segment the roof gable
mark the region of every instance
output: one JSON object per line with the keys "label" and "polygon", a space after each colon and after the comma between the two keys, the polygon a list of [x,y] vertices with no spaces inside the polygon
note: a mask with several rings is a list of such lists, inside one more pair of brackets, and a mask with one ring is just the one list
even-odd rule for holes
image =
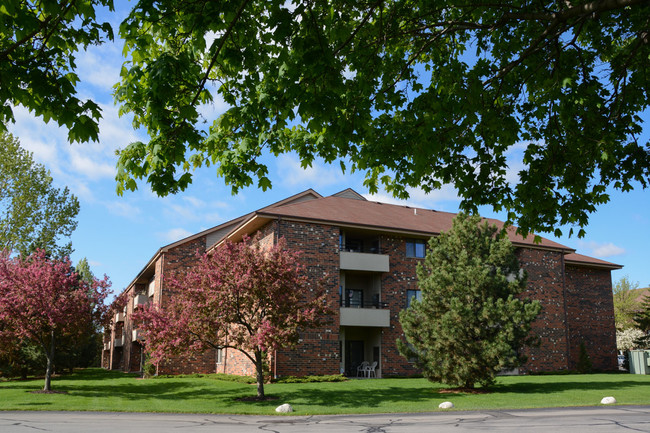
{"label": "roof gable", "polygon": [[351,188],[348,188],[344,190],[332,195],[332,197],[338,197],[352,199],[367,201],[367,199],[357,192]]}

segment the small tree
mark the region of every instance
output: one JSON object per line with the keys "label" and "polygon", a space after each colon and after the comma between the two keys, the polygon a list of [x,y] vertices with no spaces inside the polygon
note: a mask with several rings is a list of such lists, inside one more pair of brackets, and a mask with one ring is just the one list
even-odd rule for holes
{"label": "small tree", "polygon": [[633,283],[629,280],[629,276],[624,276],[618,281],[616,283],[613,288],[613,298],[616,330],[624,330],[635,326],[634,319],[635,314],[639,307],[635,299],[635,294],[631,291],[639,288],[639,282]]}
{"label": "small tree", "polygon": [[172,279],[170,284],[174,292],[169,303],[160,306],[150,305],[134,312],[134,318],[144,332],[147,349],[153,362],[157,364],[170,355],[183,356],[199,353],[210,348],[216,349],[229,348],[241,351],[256,367],[257,398],[264,399],[264,379],[267,356],[270,351],[295,345],[299,337],[299,329],[317,326],[327,312],[322,297],[315,294],[308,294],[308,279],[298,261],[297,254],[285,250],[285,241],[281,240],[271,248],[262,248],[258,240],[245,238],[241,243],[226,243],[212,252],[199,256],[197,265]]}
{"label": "small tree", "polygon": [[47,360],[44,391],[50,391],[56,343],[57,339],[66,339],[81,335],[93,321],[99,322],[106,309],[103,302],[109,292],[110,284],[107,277],[102,280],[93,279],[90,283],[81,279],[73,269],[68,259],[56,260],[49,259],[41,249],[29,256],[11,257],[8,253],[0,254],[0,332],[4,341],[26,342],[38,345],[43,351]]}
{"label": "small tree", "polygon": [[520,270],[511,242],[495,227],[481,221],[479,216],[469,217],[461,213],[454,220],[452,230],[430,239],[425,261],[417,266],[418,285],[422,291],[422,297],[399,315],[406,340],[398,340],[398,347],[403,356],[413,359],[429,380],[472,389],[478,383],[487,386],[493,383],[496,373],[504,369],[512,369],[522,364],[526,359],[519,349],[533,341],[530,335],[531,323],[542,309],[539,303],[518,298],[526,286],[525,274]]}

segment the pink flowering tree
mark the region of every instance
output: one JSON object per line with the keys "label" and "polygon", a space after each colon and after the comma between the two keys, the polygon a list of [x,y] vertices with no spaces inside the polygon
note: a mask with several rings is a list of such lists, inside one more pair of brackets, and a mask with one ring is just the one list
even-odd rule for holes
{"label": "pink flowering tree", "polygon": [[264,379],[267,356],[271,351],[294,346],[298,342],[299,330],[321,325],[328,312],[323,296],[309,291],[308,278],[299,262],[297,253],[286,251],[283,238],[274,247],[262,248],[258,238],[245,238],[241,243],[227,242],[212,252],[199,256],[197,264],[186,272],[175,276],[170,282],[173,292],[171,300],[162,306],[150,305],[136,311],[134,317],[143,331],[151,361],[157,363],[172,355],[183,357],[209,349],[232,348],[240,351],[256,366],[257,398],[264,399]]}
{"label": "pink flowering tree", "polygon": [[47,362],[44,391],[51,391],[51,381],[56,343],[57,339],[74,337],[81,334],[93,323],[100,324],[107,310],[104,301],[109,292],[110,284],[106,276],[102,281],[93,278],[90,282],[80,278],[72,266],[68,258],[57,260],[48,258],[44,251],[39,250],[29,256],[13,257],[7,252],[0,254],[0,341],[7,342],[27,341],[37,345],[45,352]]}

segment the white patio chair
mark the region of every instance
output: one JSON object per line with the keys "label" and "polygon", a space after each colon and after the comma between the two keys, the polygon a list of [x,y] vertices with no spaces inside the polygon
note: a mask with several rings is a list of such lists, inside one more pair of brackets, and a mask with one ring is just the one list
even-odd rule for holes
{"label": "white patio chair", "polygon": [[369,364],[367,361],[363,361],[357,368],[357,378],[361,372],[365,377],[367,366],[368,368]]}
{"label": "white patio chair", "polygon": [[364,370],[364,375],[369,378],[369,377],[374,376],[376,379],[376,371],[375,371],[378,364],[378,363],[379,362],[375,361],[371,364],[366,366],[366,367]]}

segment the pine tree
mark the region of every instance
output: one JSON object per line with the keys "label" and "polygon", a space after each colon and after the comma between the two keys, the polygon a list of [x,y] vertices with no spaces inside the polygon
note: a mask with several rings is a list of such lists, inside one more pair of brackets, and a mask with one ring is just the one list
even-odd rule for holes
{"label": "pine tree", "polygon": [[415,361],[416,365],[429,380],[472,389],[477,384],[488,386],[494,383],[494,376],[502,370],[515,368],[526,361],[520,349],[531,342],[530,325],[542,308],[537,301],[532,302],[518,297],[526,287],[525,273],[519,269],[513,245],[496,227],[484,222],[477,216],[467,216],[461,213],[454,220],[451,230],[431,239],[425,260],[417,268],[418,284],[423,296],[399,315],[406,340],[398,340],[398,348],[404,356]]}

